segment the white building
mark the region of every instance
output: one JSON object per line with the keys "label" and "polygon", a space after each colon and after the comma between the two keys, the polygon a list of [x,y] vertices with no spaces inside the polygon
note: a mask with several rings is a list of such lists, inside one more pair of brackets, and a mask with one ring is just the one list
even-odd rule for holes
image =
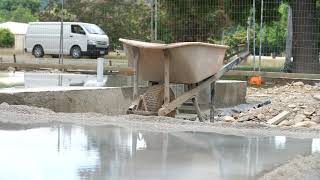
{"label": "white building", "polygon": [[14,52],[17,53],[22,53],[24,52],[25,44],[25,36],[27,32],[28,26],[29,25],[25,23],[9,22],[5,22],[7,23],[2,23],[0,24],[0,28],[4,28],[8,29],[13,33],[15,37],[15,41]]}

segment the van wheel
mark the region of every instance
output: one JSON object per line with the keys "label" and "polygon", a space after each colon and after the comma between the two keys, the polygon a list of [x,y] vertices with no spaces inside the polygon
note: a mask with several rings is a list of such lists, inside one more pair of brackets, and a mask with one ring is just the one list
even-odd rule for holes
{"label": "van wheel", "polygon": [[42,58],[44,56],[44,52],[42,46],[38,45],[34,47],[33,51],[33,55],[37,58]]}
{"label": "van wheel", "polygon": [[72,48],[70,52],[71,56],[76,59],[81,58],[82,54],[81,53],[81,48],[79,46],[76,46],[72,47]]}

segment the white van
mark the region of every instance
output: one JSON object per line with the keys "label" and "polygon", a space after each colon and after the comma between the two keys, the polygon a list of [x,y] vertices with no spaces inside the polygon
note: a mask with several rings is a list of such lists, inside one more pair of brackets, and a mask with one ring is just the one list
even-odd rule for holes
{"label": "white van", "polygon": [[[93,57],[97,57],[108,54],[109,43],[109,39],[105,32],[101,28],[96,25],[92,24],[76,22],[64,22],[63,29],[63,55],[70,55],[74,58],[79,58],[84,55],[87,55]],[[33,54],[36,58],[42,57],[46,54],[51,55],[59,55],[60,51],[60,40],[61,22],[30,22],[27,32],[26,37],[25,51]]]}

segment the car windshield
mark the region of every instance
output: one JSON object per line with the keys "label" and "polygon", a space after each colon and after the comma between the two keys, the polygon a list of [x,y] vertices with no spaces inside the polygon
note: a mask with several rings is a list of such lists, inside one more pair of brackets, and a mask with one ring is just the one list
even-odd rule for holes
{"label": "car windshield", "polygon": [[101,28],[96,25],[92,24],[85,24],[83,25],[85,29],[86,29],[88,33],[93,34],[105,35],[105,33]]}

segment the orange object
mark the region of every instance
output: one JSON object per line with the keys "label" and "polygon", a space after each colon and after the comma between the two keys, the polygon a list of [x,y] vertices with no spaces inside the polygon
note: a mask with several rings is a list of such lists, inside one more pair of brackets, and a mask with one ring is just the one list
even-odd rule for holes
{"label": "orange object", "polygon": [[261,86],[263,83],[264,85],[264,79],[260,76],[255,76],[257,77],[252,77],[249,79],[249,83],[250,85],[254,85]]}

